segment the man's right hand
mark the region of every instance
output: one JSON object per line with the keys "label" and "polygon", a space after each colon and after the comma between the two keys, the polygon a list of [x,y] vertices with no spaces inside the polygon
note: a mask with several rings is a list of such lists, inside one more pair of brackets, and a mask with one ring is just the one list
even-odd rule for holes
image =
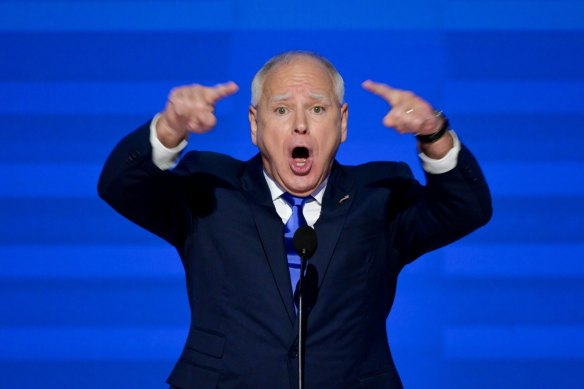
{"label": "man's right hand", "polygon": [[216,118],[214,114],[215,105],[220,100],[233,94],[238,91],[238,85],[231,81],[223,84],[218,84],[212,87],[207,87],[196,84],[174,88],[170,92],[166,106],[159,119],[156,126],[156,130],[158,138],[165,147],[171,148],[177,146],[182,140],[187,138],[190,132],[200,134],[208,132],[216,125]]}

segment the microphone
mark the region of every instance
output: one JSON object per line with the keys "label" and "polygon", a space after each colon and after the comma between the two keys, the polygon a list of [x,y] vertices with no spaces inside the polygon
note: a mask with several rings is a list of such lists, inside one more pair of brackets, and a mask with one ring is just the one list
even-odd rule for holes
{"label": "microphone", "polygon": [[293,237],[293,246],[300,256],[301,262],[300,276],[297,290],[299,299],[298,310],[298,367],[299,389],[304,389],[304,368],[305,334],[306,318],[304,318],[303,287],[307,260],[315,253],[317,246],[317,237],[314,229],[308,226],[302,226],[297,229]]}
{"label": "microphone", "polygon": [[302,226],[297,229],[293,237],[293,245],[296,250],[303,260],[307,260],[315,253],[317,246],[317,238],[314,229],[308,226]]}

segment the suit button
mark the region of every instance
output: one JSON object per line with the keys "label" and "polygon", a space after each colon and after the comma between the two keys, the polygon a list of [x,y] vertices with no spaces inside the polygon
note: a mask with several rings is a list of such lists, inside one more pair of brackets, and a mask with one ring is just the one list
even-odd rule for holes
{"label": "suit button", "polygon": [[289,358],[297,358],[298,356],[298,347],[296,343],[290,348],[290,349],[288,354]]}

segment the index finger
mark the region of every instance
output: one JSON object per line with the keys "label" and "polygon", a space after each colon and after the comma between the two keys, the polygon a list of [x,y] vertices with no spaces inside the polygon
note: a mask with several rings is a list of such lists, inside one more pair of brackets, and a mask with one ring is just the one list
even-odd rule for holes
{"label": "index finger", "polygon": [[239,88],[237,84],[232,81],[227,82],[215,85],[216,86],[206,88],[205,91],[204,97],[207,102],[211,104],[215,104],[218,101],[224,98],[232,95],[237,92]]}
{"label": "index finger", "polygon": [[387,101],[390,105],[394,105],[397,101],[399,94],[399,90],[391,87],[388,85],[383,83],[379,83],[369,80],[362,83],[362,87],[366,90],[381,97]]}

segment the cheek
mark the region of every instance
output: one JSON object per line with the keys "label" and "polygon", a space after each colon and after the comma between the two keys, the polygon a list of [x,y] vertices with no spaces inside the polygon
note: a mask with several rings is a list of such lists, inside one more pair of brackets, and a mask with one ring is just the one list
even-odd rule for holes
{"label": "cheek", "polygon": [[261,132],[258,132],[258,145],[263,152],[268,154],[271,158],[275,159],[280,157],[285,154],[285,140],[283,134],[266,127],[264,127]]}
{"label": "cheek", "polygon": [[321,152],[324,158],[329,158],[335,154],[341,142],[341,136],[340,132],[337,131],[333,132],[329,132],[329,135],[323,139],[321,143],[322,147],[321,148]]}

